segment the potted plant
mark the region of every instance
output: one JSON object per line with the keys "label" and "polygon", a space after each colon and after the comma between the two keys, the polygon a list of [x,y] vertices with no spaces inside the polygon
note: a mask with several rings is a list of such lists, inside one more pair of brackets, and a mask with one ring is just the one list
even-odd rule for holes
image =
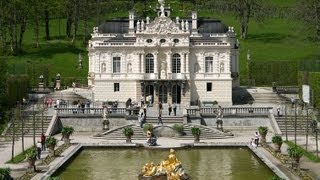
{"label": "potted plant", "polygon": [[46,140],[46,145],[49,149],[50,154],[53,156],[55,155],[54,152],[55,152],[54,149],[57,144],[58,140],[55,138],[51,136],[49,136]]}
{"label": "potted plant", "polygon": [[37,150],[35,146],[34,146],[32,147],[26,151],[25,155],[29,165],[29,168],[33,168],[35,172],[35,163],[37,155]]}
{"label": "potted plant", "polygon": [[268,127],[264,126],[260,126],[258,129],[259,133],[261,136],[261,143],[263,146],[266,142],[266,136],[268,131]]}
{"label": "potted plant", "polygon": [[74,130],[74,129],[75,128],[71,127],[66,126],[65,128],[64,126],[61,132],[63,137],[64,142],[66,143],[70,143],[70,135],[73,134]]}
{"label": "potted plant", "polygon": [[199,127],[192,127],[191,130],[192,134],[194,137],[194,142],[196,143],[200,141],[200,137],[201,131]]}
{"label": "potted plant", "polygon": [[9,180],[13,179],[10,174],[11,170],[11,169],[7,167],[8,168],[0,168],[0,179],[3,180]]}
{"label": "potted plant", "polygon": [[173,127],[174,131],[175,129],[176,135],[177,136],[182,136],[184,132],[184,129],[183,124],[174,124]]}
{"label": "potted plant", "polygon": [[283,142],[282,137],[279,135],[274,135],[272,138],[272,143],[273,143],[275,147],[275,151],[277,152],[281,152],[281,146]]}
{"label": "potted plant", "polygon": [[298,145],[294,145],[289,147],[288,147],[287,151],[289,155],[289,157],[290,157],[295,160],[297,164],[299,163],[301,156],[302,158],[303,153],[303,149],[297,146]]}
{"label": "potted plant", "polygon": [[134,132],[132,128],[130,127],[127,127],[123,128],[123,134],[125,135],[126,139],[126,143],[131,143],[131,137],[133,136]]}

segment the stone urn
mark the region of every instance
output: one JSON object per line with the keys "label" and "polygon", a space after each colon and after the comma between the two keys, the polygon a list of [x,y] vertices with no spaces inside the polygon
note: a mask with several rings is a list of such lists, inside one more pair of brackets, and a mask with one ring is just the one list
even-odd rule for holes
{"label": "stone urn", "polygon": [[199,143],[200,141],[200,135],[194,135],[194,141],[195,143]]}

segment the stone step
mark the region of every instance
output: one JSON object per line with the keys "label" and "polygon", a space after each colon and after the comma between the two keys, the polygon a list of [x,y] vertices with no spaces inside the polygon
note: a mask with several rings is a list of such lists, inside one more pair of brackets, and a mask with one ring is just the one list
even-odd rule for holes
{"label": "stone step", "polygon": [[[226,135],[221,132],[217,130],[214,130],[211,128],[203,126],[199,126],[201,130],[201,139],[209,139],[222,138],[226,138]],[[110,133],[105,135],[104,138],[109,139],[123,139],[127,138],[123,135],[122,130],[122,128],[118,128]],[[143,133],[143,128],[141,128],[135,125],[130,126],[133,128],[134,132],[132,139],[145,139],[147,138],[144,132]],[[192,139],[194,138],[191,132],[191,130],[192,126],[188,125],[184,125],[184,129],[185,135],[183,136],[176,137],[174,138],[181,139]]]}

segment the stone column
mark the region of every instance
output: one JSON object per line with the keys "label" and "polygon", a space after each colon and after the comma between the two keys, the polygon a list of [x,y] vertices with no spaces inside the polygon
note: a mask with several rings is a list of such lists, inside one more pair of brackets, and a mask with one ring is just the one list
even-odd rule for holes
{"label": "stone column", "polygon": [[142,73],[142,62],[141,53],[138,53],[139,61],[139,73]]}
{"label": "stone column", "polygon": [[183,53],[181,60],[181,73],[185,73],[186,72],[186,68],[185,70],[186,66],[185,68],[186,62],[186,53]]}
{"label": "stone column", "polygon": [[167,73],[170,74],[172,73],[172,62],[171,55],[172,57],[172,52],[168,52],[167,55],[167,59],[166,60],[168,65],[167,68]]}
{"label": "stone column", "polygon": [[185,71],[188,75],[190,70],[189,69],[189,53],[188,51],[185,55],[186,59],[186,65],[185,63],[186,71]]}
{"label": "stone column", "polygon": [[154,54],[154,73],[156,77],[156,79],[160,78],[158,76],[158,52],[157,52],[155,53]]}
{"label": "stone column", "polygon": [[145,73],[145,54],[143,53],[140,54],[141,60],[141,73]]}

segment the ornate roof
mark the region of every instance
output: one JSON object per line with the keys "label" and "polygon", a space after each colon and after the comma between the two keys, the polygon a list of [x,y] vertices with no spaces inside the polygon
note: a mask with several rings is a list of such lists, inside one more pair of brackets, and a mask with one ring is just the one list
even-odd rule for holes
{"label": "ornate roof", "polygon": [[[100,33],[108,33],[123,34],[128,33],[129,24],[129,20],[127,19],[115,19],[113,20],[109,20],[99,26],[98,31]],[[223,24],[220,20],[206,19],[198,19],[197,23],[198,25],[198,31],[200,34],[209,33],[226,33],[228,30],[227,26]],[[189,30],[191,30],[192,23],[192,19],[188,19],[189,25]],[[136,25],[137,21],[136,19],[134,23],[136,30]],[[153,21],[149,23],[151,24],[156,23]]]}

